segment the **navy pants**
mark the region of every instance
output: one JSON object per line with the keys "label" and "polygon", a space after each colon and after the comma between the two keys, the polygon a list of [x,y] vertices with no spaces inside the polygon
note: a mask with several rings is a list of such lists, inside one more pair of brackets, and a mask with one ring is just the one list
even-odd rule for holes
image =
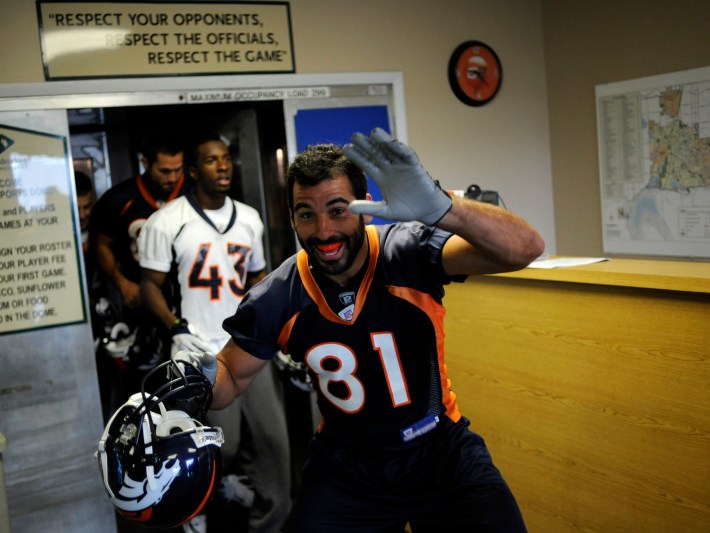
{"label": "navy pants", "polygon": [[523,519],[515,499],[491,458],[483,439],[468,429],[469,422],[464,417],[456,424],[444,417],[438,428],[416,447],[392,452],[385,452],[344,446],[323,435],[317,435],[311,443],[294,518],[295,533],[402,533],[408,522],[413,533],[451,531],[510,533],[526,532]]}

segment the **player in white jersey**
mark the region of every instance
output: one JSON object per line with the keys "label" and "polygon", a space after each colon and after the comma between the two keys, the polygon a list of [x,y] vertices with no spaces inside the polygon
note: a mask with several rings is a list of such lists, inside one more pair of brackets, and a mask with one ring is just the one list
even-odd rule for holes
{"label": "player in white jersey", "polygon": [[140,234],[141,267],[168,274],[173,264],[176,268],[177,283],[180,290],[176,308],[178,317],[189,317],[189,330],[209,343],[212,352],[217,353],[230,338],[222,327],[223,320],[234,312],[247,289],[249,274],[260,273],[265,267],[262,239],[264,227],[257,210],[247,205],[229,198],[218,210],[204,210],[193,194],[189,194],[177,199],[150,218]]}
{"label": "player in white jersey", "polygon": [[[194,183],[194,189],[151,216],[142,229],[138,239],[141,270],[141,289],[144,303],[173,334],[173,353],[181,350],[218,352],[230,337],[222,328],[223,320],[232,315],[249,287],[264,277],[263,224],[256,209],[229,198],[233,167],[228,147],[218,136],[207,136],[197,140],[193,148],[186,152],[189,174]],[[241,403],[234,408],[209,413],[210,424],[223,427],[226,442],[222,449],[226,480],[236,480],[233,468],[241,468],[253,484],[254,494],[245,498],[234,498],[250,509],[248,531],[262,533],[279,532],[287,519],[291,508],[290,453],[285,411],[278,382],[272,368],[253,395],[243,395]],[[169,305],[163,291],[169,280],[177,289],[174,305]],[[242,492],[245,487],[223,484],[222,494]],[[210,527],[210,517],[208,512],[208,532]]]}

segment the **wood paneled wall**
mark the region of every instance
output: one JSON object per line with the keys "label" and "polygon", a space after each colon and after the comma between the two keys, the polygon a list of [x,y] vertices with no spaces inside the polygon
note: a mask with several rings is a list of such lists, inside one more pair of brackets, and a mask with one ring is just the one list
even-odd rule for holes
{"label": "wood paneled wall", "polygon": [[493,457],[517,497],[530,532],[695,532],[710,531],[710,294],[488,276],[447,287],[446,347],[448,368],[462,413],[472,420],[472,429],[485,437]]}

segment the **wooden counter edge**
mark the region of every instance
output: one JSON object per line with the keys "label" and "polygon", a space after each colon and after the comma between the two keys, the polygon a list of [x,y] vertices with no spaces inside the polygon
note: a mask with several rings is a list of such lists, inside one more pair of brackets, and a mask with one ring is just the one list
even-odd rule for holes
{"label": "wooden counter edge", "polygon": [[520,271],[491,275],[497,277],[575,283],[641,288],[710,294],[710,263],[624,259],[612,259],[588,265],[547,269],[527,268]]}

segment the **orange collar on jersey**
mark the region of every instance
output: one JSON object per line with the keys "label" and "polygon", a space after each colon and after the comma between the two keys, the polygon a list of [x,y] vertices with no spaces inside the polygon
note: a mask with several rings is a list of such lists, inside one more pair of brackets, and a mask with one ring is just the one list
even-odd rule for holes
{"label": "orange collar on jersey", "polygon": [[355,301],[355,308],[353,313],[352,320],[345,320],[332,311],[328,305],[326,300],[311,272],[308,263],[308,255],[304,249],[300,250],[297,256],[297,265],[299,273],[307,292],[317,305],[323,317],[333,322],[348,325],[354,324],[365,302],[365,299],[374,277],[375,268],[379,254],[379,235],[376,228],[369,224],[366,228],[366,234],[368,238],[369,252],[369,261],[366,273],[358,289]]}
{"label": "orange collar on jersey", "polygon": [[[137,183],[139,191],[147,203],[156,210],[160,208],[160,206],[151,194],[147,185],[141,174],[137,178]],[[183,174],[178,181],[165,202],[168,203],[173,200],[179,195],[184,183],[185,176]]]}

